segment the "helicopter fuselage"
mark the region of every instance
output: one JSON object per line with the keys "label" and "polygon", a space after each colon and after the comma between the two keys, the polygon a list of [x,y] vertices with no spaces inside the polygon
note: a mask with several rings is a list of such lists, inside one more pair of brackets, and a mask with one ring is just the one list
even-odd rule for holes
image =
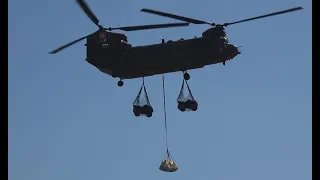
{"label": "helicopter fuselage", "polygon": [[[224,28],[235,24],[277,15],[304,9],[301,7],[297,7],[232,22],[228,22],[221,24],[199,20],[196,19],[151,9],[143,8],[141,12],[149,13],[182,21],[185,23],[176,23],[154,24],[145,25],[104,28],[84,0],[76,0],[78,4],[93,23],[98,26],[99,30],[89,35],[84,36],[58,48],[48,53],[54,54],[84,39],[87,39],[87,56],[86,58],[87,62],[95,66],[101,71],[114,77],[118,77],[121,79],[130,79],[180,71],[184,71],[184,77],[187,81],[190,77],[186,70],[201,68],[207,65],[221,63],[225,66],[225,62],[232,59],[240,53],[237,47],[228,41]],[[164,42],[157,44],[133,47],[128,43],[127,36],[123,34],[110,32],[114,30],[131,31],[188,26],[190,23],[195,24],[206,24],[212,26],[202,33],[202,37],[191,39]],[[118,85],[122,86],[123,82],[119,80]]]}
{"label": "helicopter fuselage", "polygon": [[87,38],[87,56],[86,60],[91,64],[98,68],[101,71],[113,77],[118,77],[121,79],[130,79],[155,75],[159,74],[190,70],[204,67],[204,66],[218,63],[222,63],[233,58],[237,55],[240,54],[237,47],[228,42],[226,38],[222,39],[223,46],[217,44],[217,40],[210,39],[203,37],[190,39],[164,42],[157,44],[133,47],[123,39],[116,41],[109,41],[105,39],[105,42],[101,41],[97,41],[97,35],[95,34]]}

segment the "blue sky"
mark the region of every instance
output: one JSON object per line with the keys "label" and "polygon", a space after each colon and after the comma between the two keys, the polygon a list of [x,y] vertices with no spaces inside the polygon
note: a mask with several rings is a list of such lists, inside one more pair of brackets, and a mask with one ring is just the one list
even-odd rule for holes
{"label": "blue sky", "polygon": [[[141,85],[141,79],[127,80],[121,89],[116,84],[118,80],[103,74],[85,61],[85,40],[55,55],[49,55],[48,52],[61,45],[97,30],[96,26],[88,19],[74,0],[67,1],[9,0],[9,95],[8,105],[9,123],[8,127],[9,143],[9,180],[45,180],[132,179],[174,179],[265,180],[274,179],[311,180],[311,5],[311,0],[246,0],[238,1],[234,0],[212,1],[206,0],[192,1],[174,0],[151,1],[143,0],[88,0],[88,3],[105,27],[174,22],[170,19],[139,12],[141,8],[151,8],[219,23],[237,20],[297,6],[303,6],[304,10],[288,14],[231,26],[226,29],[229,38],[232,43],[242,46],[243,53],[225,65],[217,64],[189,72],[191,76],[189,83],[196,99],[200,104],[197,112],[182,113],[177,109],[176,99],[179,93],[182,79],[181,73],[166,74],[169,148],[180,170],[174,173],[163,173],[158,168],[165,152],[163,106],[162,101],[161,76],[146,77],[146,84],[150,99],[155,111],[152,118],[136,118],[132,112],[132,103]],[[141,45],[161,42],[162,38],[175,40],[197,36],[210,27],[206,25],[190,25],[189,27],[164,29],[126,33],[132,45]]]}

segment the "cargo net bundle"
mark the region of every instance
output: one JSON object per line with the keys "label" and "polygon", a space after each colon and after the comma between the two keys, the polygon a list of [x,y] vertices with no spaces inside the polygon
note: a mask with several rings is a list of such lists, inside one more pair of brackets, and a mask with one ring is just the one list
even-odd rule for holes
{"label": "cargo net bundle", "polygon": [[[181,112],[190,111],[196,111],[198,108],[198,104],[196,100],[195,100],[193,96],[190,88],[186,80],[183,79],[182,87],[181,88],[178,98],[177,97],[178,108]],[[186,84],[188,92],[188,93],[187,97],[184,92],[185,90],[185,84]]]}
{"label": "cargo net bundle", "polygon": [[178,170],[178,168],[169,151],[168,150],[167,148],[167,153],[166,151],[165,156],[161,163],[160,167],[158,168],[162,171],[167,172],[174,172]]}
{"label": "cargo net bundle", "polygon": [[[143,78],[143,83],[141,87],[137,96],[133,102],[133,112],[135,116],[144,116],[151,117],[153,113],[153,109],[150,103],[146,89],[144,84],[144,80]],[[142,96],[142,89],[143,91],[143,95],[145,96]]]}
{"label": "cargo net bundle", "polygon": [[167,125],[166,112],[165,95],[164,77],[163,73],[162,75],[163,91],[163,98],[164,112],[164,116],[165,134],[165,139],[166,151],[165,156],[161,163],[159,168],[161,171],[168,172],[174,172],[178,170],[178,168],[170,153],[168,149],[168,138]]}

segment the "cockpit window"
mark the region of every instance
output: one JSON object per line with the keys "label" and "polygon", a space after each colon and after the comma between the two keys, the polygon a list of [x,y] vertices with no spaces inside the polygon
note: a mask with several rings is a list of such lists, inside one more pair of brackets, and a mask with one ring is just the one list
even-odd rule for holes
{"label": "cockpit window", "polygon": [[224,37],[225,41],[227,44],[230,43],[229,39],[226,37]]}
{"label": "cockpit window", "polygon": [[220,37],[223,41],[224,44],[227,45],[225,44],[230,44],[230,42],[227,37]]}

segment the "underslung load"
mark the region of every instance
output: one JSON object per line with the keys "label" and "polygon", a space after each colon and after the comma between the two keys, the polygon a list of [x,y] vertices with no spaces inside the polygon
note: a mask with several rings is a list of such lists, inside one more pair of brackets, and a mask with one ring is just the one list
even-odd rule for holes
{"label": "underslung load", "polygon": [[[151,117],[153,113],[153,109],[149,100],[146,88],[144,83],[144,79],[143,77],[143,82],[141,87],[137,96],[133,102],[133,112],[135,116],[142,116],[144,115],[148,117]],[[143,92],[143,97],[142,95]]]}
{"label": "underslung load", "polygon": [[165,134],[165,139],[166,151],[165,156],[161,163],[159,168],[161,171],[168,172],[174,172],[178,170],[178,168],[169,151],[168,144],[168,136],[167,123],[166,108],[165,91],[164,79],[164,75],[162,73],[163,94],[163,98],[164,112],[164,116]]}
{"label": "underslung load", "polygon": [[165,156],[161,163],[160,167],[158,168],[162,171],[169,172],[174,172],[178,170],[178,168],[170,153],[168,149],[167,148],[167,153],[166,151]]}
{"label": "underslung load", "polygon": [[[179,110],[183,112],[187,110],[188,111],[193,110],[191,111],[196,111],[198,108],[198,104],[194,97],[193,96],[190,88],[186,80],[183,79],[183,81],[179,95],[177,99],[178,107]],[[187,88],[188,94],[186,95],[184,91],[185,91],[185,83]]]}

